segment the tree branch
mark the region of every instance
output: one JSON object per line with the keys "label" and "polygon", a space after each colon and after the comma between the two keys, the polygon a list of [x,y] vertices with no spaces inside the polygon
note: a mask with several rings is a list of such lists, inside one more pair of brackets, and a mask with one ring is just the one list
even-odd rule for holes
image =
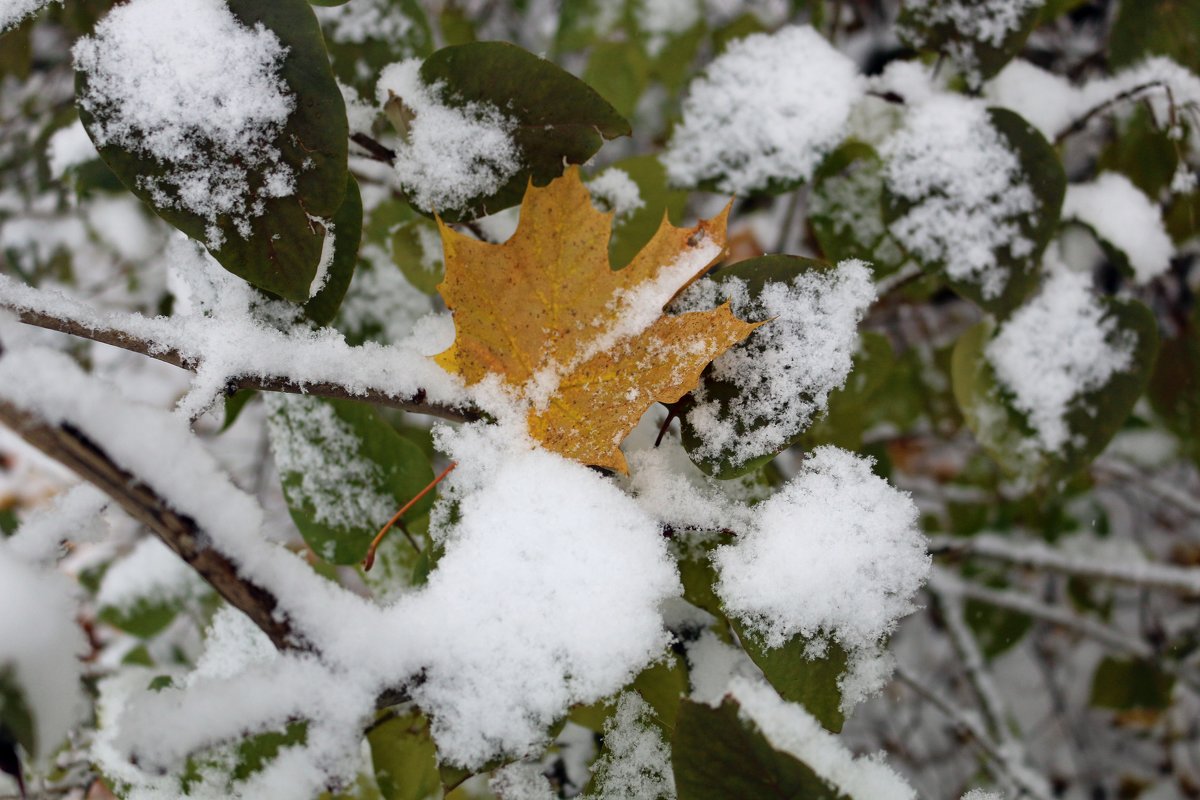
{"label": "tree branch", "polygon": [[[410,397],[403,397],[372,387],[356,390],[332,381],[305,382],[280,374],[263,376],[243,375],[233,377],[226,383],[229,393],[242,389],[270,391],[363,401],[378,405],[429,415],[452,421],[472,421],[482,418],[476,409],[459,408],[428,401],[423,390]],[[194,372],[200,368],[202,359],[172,346],[143,337],[119,328],[92,324],[81,320],[52,314],[13,302],[0,295],[0,308],[13,312],[25,324],[76,336],[144,355],[174,366]]]}
{"label": "tree branch", "polygon": [[1065,129],[1061,130],[1055,137],[1054,141],[1055,145],[1061,144],[1065,139],[1075,133],[1083,130],[1091,120],[1109,108],[1144,91],[1158,87],[1164,87],[1163,82],[1155,80],[1132,87],[1094,106]]}
{"label": "tree branch", "polygon": [[277,613],[277,600],[271,593],[240,575],[237,567],[229,558],[210,546],[206,535],[193,520],[174,511],[165,500],[116,463],[85,435],[68,424],[52,425],[0,399],[0,421],[30,443],[106,493],[131,516],[146,526],[208,582],[221,597],[248,616],[280,650],[312,651],[312,646],[293,630],[286,619]]}

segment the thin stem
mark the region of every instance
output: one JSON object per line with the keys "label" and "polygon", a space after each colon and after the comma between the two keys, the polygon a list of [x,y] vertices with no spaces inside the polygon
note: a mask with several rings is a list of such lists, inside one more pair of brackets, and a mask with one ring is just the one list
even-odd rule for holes
{"label": "thin stem", "polygon": [[1086,128],[1091,120],[1113,106],[1142,92],[1152,88],[1165,86],[1161,81],[1151,81],[1128,89],[1094,106],[1070,125],[1058,133],[1053,141],[1055,145],[1061,144],[1069,136]]}
{"label": "thin stem", "polygon": [[395,163],[396,155],[395,151],[385,146],[365,133],[357,132],[350,135],[350,140],[357,144],[365,150],[368,158],[391,165]]}
{"label": "thin stem", "polygon": [[362,563],[363,571],[369,571],[373,566],[376,555],[376,550],[389,530],[393,527],[408,510],[433,489],[452,471],[457,467],[457,462],[451,462],[438,476],[399,509],[381,529],[372,541]]}

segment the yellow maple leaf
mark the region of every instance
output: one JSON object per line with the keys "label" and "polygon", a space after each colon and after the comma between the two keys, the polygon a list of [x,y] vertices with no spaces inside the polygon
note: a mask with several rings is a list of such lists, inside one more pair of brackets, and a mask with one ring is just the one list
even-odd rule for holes
{"label": "yellow maple leaf", "polygon": [[451,347],[436,357],[438,364],[473,384],[494,373],[519,390],[531,404],[528,420],[531,435],[549,449],[587,464],[628,471],[619,444],[654,402],[675,402],[694,387],[707,363],[750,334],[757,325],[736,319],[727,304],[715,309],[670,316],[662,314],[667,303],[720,258],[725,248],[728,207],[718,216],[687,229],[671,225],[665,215],[657,233],[625,269],[612,270],[607,256],[612,214],[596,211],[575,166],[543,188],[530,185],[522,202],[519,225],[512,237],[501,245],[478,241],[439,223],[445,256],[445,279],[438,289],[454,316],[456,339]]}

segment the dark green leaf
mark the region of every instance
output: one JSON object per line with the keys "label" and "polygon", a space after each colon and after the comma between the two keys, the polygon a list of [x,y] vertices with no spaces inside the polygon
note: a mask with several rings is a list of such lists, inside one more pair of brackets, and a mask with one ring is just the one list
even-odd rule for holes
{"label": "dark green leaf", "polygon": [[1197,307],[1174,337],[1163,339],[1148,391],[1148,397],[1154,409],[1169,429],[1177,435],[1185,451],[1196,464],[1200,465],[1200,307]]}
{"label": "dark green leaf", "polygon": [[933,0],[916,5],[909,4],[903,8],[897,23],[902,38],[916,48],[949,56],[964,70],[972,86],[997,74],[1010,60],[1020,52],[1027,38],[1039,21],[1039,3],[1029,4],[1014,28],[1006,33],[1003,39],[997,44],[988,40],[973,38],[966,32],[960,30],[950,21],[939,21],[941,6],[958,5],[961,0]]}
{"label": "dark green leaf", "polygon": [[826,443],[850,450],[857,450],[861,448],[863,434],[870,423],[870,414],[876,395],[886,383],[895,364],[895,355],[887,336],[871,331],[860,334],[860,345],[845,386],[829,394],[827,412],[807,430],[802,440],[807,450]]}
{"label": "dark green leaf", "polygon": [[984,350],[993,335],[993,323],[981,322],[961,336],[953,352],[951,373],[954,395],[966,421],[980,443],[1005,470],[1045,485],[1058,483],[1087,466],[1104,448],[1121,427],[1148,383],[1158,348],[1157,324],[1152,311],[1137,301],[1105,298],[1101,301],[1115,321],[1117,330],[1136,337],[1130,371],[1115,373],[1104,386],[1075,398],[1067,409],[1066,420],[1071,436],[1060,452],[1046,453],[1027,447],[1033,431],[1024,416],[1012,406],[999,385]]}
{"label": "dark green leaf", "polygon": [[[306,301],[319,264],[325,237],[324,225],[312,220],[331,219],[341,207],[347,182],[347,151],[348,133],[344,103],[330,68],[322,36],[311,6],[304,0],[274,0],[268,4],[251,0],[229,0],[229,8],[242,24],[252,28],[260,24],[274,33],[288,50],[278,73],[295,99],[295,109],[272,144],[281,153],[281,162],[295,171],[295,192],[287,197],[263,198],[264,212],[250,219],[251,236],[243,238],[231,217],[220,217],[216,223],[225,238],[219,249],[211,249],[215,258],[228,270],[263,289],[299,303]],[[144,180],[164,176],[169,170],[153,158],[109,145],[99,148],[102,158],[130,191],[153,207],[161,217],[197,241],[208,241],[206,218],[177,208],[157,207]],[[81,119],[91,136],[98,121],[85,107],[89,95],[87,75],[79,71],[76,84]],[[251,191],[257,198],[264,176],[252,175]],[[102,116],[113,112],[109,109],[96,109]]]}
{"label": "dark green leaf", "polygon": [[[983,308],[1001,317],[1010,313],[1032,292],[1039,280],[1042,254],[1057,228],[1066,187],[1066,177],[1061,161],[1049,142],[1025,120],[1010,110],[992,107],[988,111],[991,124],[1017,158],[1020,166],[1019,182],[1029,186],[1038,203],[1037,208],[1014,219],[1021,237],[1034,245],[1032,252],[1019,257],[1014,255],[1007,244],[994,251],[997,264],[1006,270],[1008,276],[999,296],[986,298],[979,283],[972,280],[956,280],[947,275],[944,263],[928,263],[920,266],[942,275],[954,290]],[[895,197],[884,187],[884,218],[891,222],[903,217],[910,209],[921,204],[923,198],[914,202]]]}
{"label": "dark green leaf", "polygon": [[226,397],[224,401],[224,411],[221,432],[225,432],[234,424],[249,401],[257,395],[257,391],[252,389],[242,389],[237,391],[231,396]]}
{"label": "dark green leaf", "polygon": [[359,187],[353,176],[348,174],[344,200],[332,221],[334,228],[334,252],[324,285],[304,306],[306,316],[319,325],[327,325],[333,320],[350,285],[358,259],[359,246],[363,228],[363,209]]}
{"label": "dark green leaf", "polygon": [[783,699],[800,704],[827,729],[836,733],[841,731],[845,718],[841,705],[842,698],[838,683],[846,670],[848,657],[846,652],[836,641],[826,644],[826,654],[819,658],[810,658],[807,654],[810,641],[802,636],[794,637],[779,647],[768,648],[736,618],[730,618],[744,649]]}
{"label": "dark green leaf", "polygon": [[1175,677],[1165,672],[1156,662],[1134,658],[1124,659],[1109,656],[1105,658],[1098,666],[1093,676],[1089,703],[1095,707],[1119,710],[1140,709],[1158,710],[1169,707]]}
{"label": "dark green leaf", "polygon": [[32,712],[27,703],[25,693],[17,679],[15,669],[7,665],[0,665],[0,738],[7,738],[21,746],[29,756],[37,757],[39,753],[39,745],[52,744],[38,742],[36,729]]}
{"label": "dark green leaf", "polygon": [[[823,271],[830,267],[825,263],[797,256],[771,255],[742,261],[718,271],[710,277],[719,282],[735,279],[745,282],[746,294],[753,302],[767,285],[773,283],[791,283],[797,276],[812,270]],[[695,402],[689,394],[677,406],[681,420],[682,442],[692,460],[706,473],[723,480],[741,476],[760,468],[782,450],[799,440],[806,428],[801,427],[777,449],[739,462],[733,450],[726,450],[713,457],[703,455],[703,439],[688,421],[687,413]],[[716,404],[718,417],[727,417],[729,408],[741,397],[745,387],[713,377],[710,369],[702,375],[701,384],[707,402]],[[754,418],[748,425],[739,424],[739,434],[778,424],[773,415]],[[763,346],[752,336],[735,347],[761,351]],[[741,303],[733,302],[732,311],[740,318],[747,318]]]}
{"label": "dark green leaf", "polygon": [[[350,401],[308,397],[286,397],[273,412],[271,422],[272,440],[290,513],[308,545],[320,557],[334,564],[353,564],[362,560],[373,537],[389,515],[379,519],[373,516],[386,510],[378,507],[383,501],[396,510],[423,490],[433,479],[433,470],[420,448],[400,435],[370,406]],[[427,513],[433,501],[432,492],[416,504],[404,518],[410,521]]]}
{"label": "dark green leaf", "polygon": [[1151,55],[1165,55],[1185,66],[1194,73],[1200,72],[1200,5],[1192,0],[1121,0],[1118,13],[1110,32],[1109,49],[1109,61],[1115,67],[1131,65]]}
{"label": "dark green leaf", "polygon": [[239,744],[237,750],[238,759],[232,774],[233,781],[243,781],[264,768],[268,762],[276,757],[281,749],[290,745],[303,744],[307,739],[307,721],[297,721],[288,724],[283,731],[270,731],[249,737]]}
{"label": "dark green leaf", "polygon": [[631,133],[628,122],[591,87],[557,66],[514,45],[503,42],[479,42],[443,48],[424,61],[419,74],[426,86],[442,83],[442,101],[457,107],[472,102],[491,104],[517,121],[512,136],[520,151],[524,167],[494,194],[469,199],[465,209],[442,214],[448,221],[468,219],[519,204],[530,180],[541,186],[563,173],[564,163],[584,164],[606,140]]}
{"label": "dark green leaf", "polygon": [[1163,189],[1170,185],[1178,164],[1177,145],[1165,131],[1158,128],[1151,112],[1138,105],[1127,119],[1121,121],[1119,134],[1101,154],[1097,166],[1098,171],[1113,171],[1122,173],[1132,181],[1143,193],[1152,198],[1158,197]]}
{"label": "dark green leaf", "polygon": [[782,800],[786,798],[809,800],[849,800],[846,796],[829,785],[808,766],[790,755],[775,749],[751,722],[743,722],[739,717],[739,706],[732,698],[726,698],[718,709],[685,699],[681,705],[673,743],[672,763],[679,800]]}
{"label": "dark green leaf", "polygon": [[648,64],[640,48],[628,41],[615,42],[601,42],[595,46],[583,74],[583,80],[600,94],[622,115],[628,118],[632,116],[648,82]]}

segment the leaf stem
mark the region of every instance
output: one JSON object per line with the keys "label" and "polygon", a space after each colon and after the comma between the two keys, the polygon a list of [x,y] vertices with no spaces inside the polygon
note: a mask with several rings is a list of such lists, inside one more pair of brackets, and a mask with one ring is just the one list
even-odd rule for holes
{"label": "leaf stem", "polygon": [[400,508],[381,529],[372,541],[362,564],[364,571],[369,571],[374,563],[377,549],[386,534],[410,508],[441,482],[448,474],[456,468],[458,462],[451,462],[437,477]]}

